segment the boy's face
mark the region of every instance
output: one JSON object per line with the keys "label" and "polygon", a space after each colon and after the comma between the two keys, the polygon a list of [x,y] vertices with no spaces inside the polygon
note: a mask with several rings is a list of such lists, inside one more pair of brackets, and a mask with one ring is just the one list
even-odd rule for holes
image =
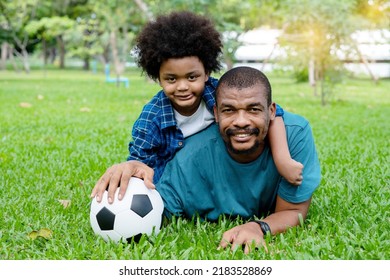
{"label": "boy's face", "polygon": [[171,58],[163,62],[161,65],[159,73],[159,82],[166,95],[170,100],[175,110],[179,112],[182,115],[189,116],[195,113],[199,106],[203,92],[205,87],[205,83],[208,79],[208,75],[205,73],[205,69],[202,62],[195,56],[189,56],[191,57],[175,58]]}

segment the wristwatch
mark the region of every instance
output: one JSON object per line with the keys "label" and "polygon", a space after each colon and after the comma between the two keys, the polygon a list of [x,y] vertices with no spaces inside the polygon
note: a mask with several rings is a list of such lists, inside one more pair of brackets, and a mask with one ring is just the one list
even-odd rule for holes
{"label": "wristwatch", "polygon": [[267,233],[268,231],[270,235],[272,234],[271,231],[270,227],[266,222],[259,220],[251,220],[251,222],[255,222],[255,223],[259,224],[264,236],[268,234]]}

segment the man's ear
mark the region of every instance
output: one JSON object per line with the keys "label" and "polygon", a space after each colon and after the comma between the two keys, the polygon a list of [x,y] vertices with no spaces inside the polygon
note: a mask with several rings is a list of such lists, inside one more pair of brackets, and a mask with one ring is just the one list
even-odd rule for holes
{"label": "man's ear", "polygon": [[216,123],[218,123],[218,119],[217,108],[215,104],[213,108],[214,111],[214,115]]}

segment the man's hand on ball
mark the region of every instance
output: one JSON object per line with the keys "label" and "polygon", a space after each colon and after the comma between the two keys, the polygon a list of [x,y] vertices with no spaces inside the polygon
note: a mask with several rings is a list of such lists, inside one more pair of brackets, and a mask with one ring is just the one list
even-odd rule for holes
{"label": "man's hand on ball", "polygon": [[151,189],[155,189],[153,182],[153,178],[154,172],[152,168],[141,162],[134,160],[113,165],[106,170],[106,171],[97,182],[94,187],[91,194],[91,198],[96,197],[97,202],[100,202],[103,194],[106,189],[108,192],[108,199],[109,203],[113,203],[114,199],[114,195],[117,188],[120,187],[118,198],[120,200],[122,199],[126,191],[130,178],[134,176],[143,179],[146,186]]}

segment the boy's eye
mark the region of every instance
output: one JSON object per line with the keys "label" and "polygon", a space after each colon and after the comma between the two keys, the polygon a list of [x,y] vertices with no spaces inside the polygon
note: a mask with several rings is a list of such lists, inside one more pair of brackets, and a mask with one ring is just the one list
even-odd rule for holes
{"label": "boy's eye", "polygon": [[177,80],[173,77],[168,77],[166,80],[170,83],[173,83]]}
{"label": "boy's eye", "polygon": [[193,81],[196,80],[197,77],[193,75],[189,76],[188,79],[189,81]]}

